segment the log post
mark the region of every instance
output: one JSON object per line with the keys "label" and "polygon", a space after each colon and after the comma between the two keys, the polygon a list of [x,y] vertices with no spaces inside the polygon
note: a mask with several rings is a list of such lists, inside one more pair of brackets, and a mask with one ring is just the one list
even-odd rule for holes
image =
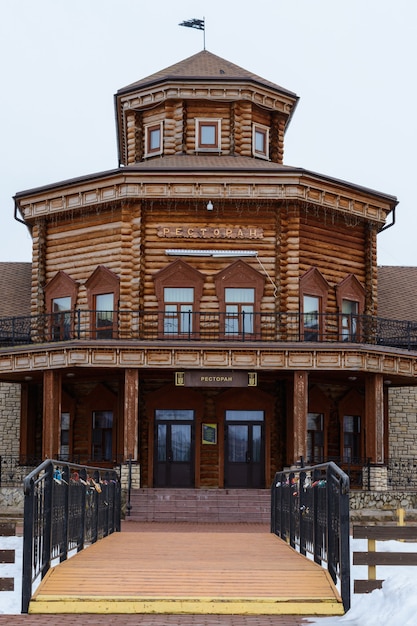
{"label": "log post", "polygon": [[43,433],[42,454],[44,459],[47,458],[53,459],[57,457],[59,453],[60,437],[61,398],[62,394],[61,389],[61,372],[54,370],[45,370],[43,374]]}
{"label": "log post", "polygon": [[292,461],[294,464],[300,461],[300,457],[306,458],[307,450],[307,423],[308,401],[308,373],[304,371],[294,371],[293,400],[293,456]]}
{"label": "log post", "polygon": [[124,401],[124,459],[126,462],[130,458],[137,461],[138,453],[138,404],[139,382],[139,373],[137,369],[125,369],[125,376]]}
{"label": "log post", "polygon": [[365,456],[370,459],[371,463],[384,463],[384,403],[383,380],[382,374],[372,374],[367,377],[365,391],[365,432],[366,436],[365,447]]}

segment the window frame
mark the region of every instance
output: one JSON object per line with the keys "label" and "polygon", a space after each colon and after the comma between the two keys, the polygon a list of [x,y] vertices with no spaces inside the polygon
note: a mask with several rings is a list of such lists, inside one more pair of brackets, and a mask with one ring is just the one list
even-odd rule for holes
{"label": "window frame", "polygon": [[[144,129],[145,145],[144,156],[147,157],[163,154],[163,123],[161,120],[160,122],[145,124]],[[151,148],[151,136],[152,132],[159,130],[159,144],[157,148]]]}
{"label": "window frame", "polygon": [[[270,130],[269,127],[256,123],[254,123],[252,129],[252,155],[255,157],[264,159],[269,161],[269,134]],[[256,148],[256,136],[259,132],[264,138],[264,150],[261,151]]]}
{"label": "window frame", "polygon": [[[361,318],[364,313],[365,303],[365,290],[355,275],[350,274],[336,286],[336,298],[339,315],[339,333],[341,341],[347,342],[354,341],[362,340]],[[357,313],[353,314],[343,314],[343,303],[347,301],[357,303]],[[354,333],[352,331],[352,321],[356,321],[356,327]],[[345,318],[348,316],[347,321]]]}
{"label": "window frame", "polygon": [[[221,152],[221,119],[205,118],[195,118],[195,152]],[[215,142],[212,144],[206,144],[202,142],[202,129],[207,127],[213,127],[215,134]]]}

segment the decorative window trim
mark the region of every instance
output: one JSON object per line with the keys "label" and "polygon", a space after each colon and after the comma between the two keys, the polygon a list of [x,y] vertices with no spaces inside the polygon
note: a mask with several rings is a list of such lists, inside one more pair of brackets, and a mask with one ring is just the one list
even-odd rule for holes
{"label": "decorative window trim", "polygon": [[[252,153],[255,157],[264,159],[269,160],[269,127],[259,124],[254,123],[252,129]],[[264,140],[264,150],[258,150],[256,147],[256,137],[257,133],[263,134]]]}
{"label": "decorative window trim", "polygon": [[[144,125],[145,150],[144,156],[147,157],[159,155],[163,153],[163,121],[155,123],[149,124]],[[160,137],[159,146],[155,148],[151,148],[151,132],[159,130]]]}
{"label": "decorative window trim", "polygon": [[[195,152],[221,152],[221,119],[205,118],[195,118]],[[215,130],[215,142],[212,144],[206,144],[202,143],[201,136],[201,129],[205,127],[213,127]]]}

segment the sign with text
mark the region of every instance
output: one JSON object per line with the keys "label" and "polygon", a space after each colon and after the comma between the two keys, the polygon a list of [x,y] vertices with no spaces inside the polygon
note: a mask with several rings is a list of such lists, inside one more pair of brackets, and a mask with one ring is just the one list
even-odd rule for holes
{"label": "sign with text", "polygon": [[189,371],[175,372],[175,385],[187,387],[257,387],[257,372],[237,371],[199,371],[191,370]]}
{"label": "sign with text", "polygon": [[217,227],[175,226],[167,226],[161,225],[157,227],[157,233],[158,237],[173,238],[198,239],[263,239],[264,236],[262,227],[245,226],[225,227],[221,226]]}

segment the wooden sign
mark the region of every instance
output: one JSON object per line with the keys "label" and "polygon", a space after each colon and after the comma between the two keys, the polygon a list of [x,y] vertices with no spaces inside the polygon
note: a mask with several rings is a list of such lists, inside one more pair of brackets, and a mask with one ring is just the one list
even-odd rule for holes
{"label": "wooden sign", "polygon": [[257,372],[237,371],[201,371],[191,370],[182,372],[175,372],[175,385],[189,387],[253,387],[257,386]]}

